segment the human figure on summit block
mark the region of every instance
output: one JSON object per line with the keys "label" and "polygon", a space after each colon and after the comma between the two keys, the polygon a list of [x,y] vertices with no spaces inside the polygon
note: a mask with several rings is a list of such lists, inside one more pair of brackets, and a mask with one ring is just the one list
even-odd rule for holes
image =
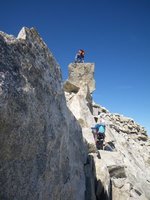
{"label": "human figure on summit block", "polygon": [[85,51],[81,49],[80,49],[76,55],[75,58],[75,63],[84,63],[84,59]]}

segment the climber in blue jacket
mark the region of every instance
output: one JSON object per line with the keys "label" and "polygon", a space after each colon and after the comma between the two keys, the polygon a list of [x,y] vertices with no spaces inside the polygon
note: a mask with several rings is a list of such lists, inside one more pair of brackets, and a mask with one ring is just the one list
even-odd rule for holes
{"label": "climber in blue jacket", "polygon": [[98,138],[102,138],[105,139],[105,134],[106,126],[104,120],[102,120],[104,119],[100,120],[99,124],[98,122],[94,127],[91,127],[93,135],[94,135],[94,136],[95,141],[96,143]]}

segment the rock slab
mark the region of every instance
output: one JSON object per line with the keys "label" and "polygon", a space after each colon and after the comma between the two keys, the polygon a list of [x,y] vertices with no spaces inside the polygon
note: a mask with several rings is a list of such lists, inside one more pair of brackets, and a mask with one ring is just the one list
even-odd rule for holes
{"label": "rock slab", "polygon": [[0,199],[10,200],[23,200],[27,199],[32,200],[80,200],[85,200],[85,183],[84,164],[86,155],[84,147],[81,129],[78,122],[72,114],[67,108],[63,89],[60,68],[55,59],[35,29],[23,28],[17,38],[8,35],[0,31]]}

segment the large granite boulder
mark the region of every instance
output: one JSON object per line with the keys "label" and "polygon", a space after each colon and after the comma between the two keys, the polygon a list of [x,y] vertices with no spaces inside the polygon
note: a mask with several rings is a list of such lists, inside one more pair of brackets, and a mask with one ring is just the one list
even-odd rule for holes
{"label": "large granite boulder", "polygon": [[62,86],[60,69],[52,54],[47,47],[38,34],[35,29],[23,28],[17,38],[8,35],[0,31],[0,199],[4,200],[39,200],[85,200],[85,182],[84,165],[86,156],[80,125],[67,107]]}
{"label": "large granite boulder", "polygon": [[90,102],[88,101],[89,97],[88,99],[89,94],[89,90],[87,85],[83,86],[85,87],[81,87],[78,93],[74,95],[70,98],[70,94],[68,97],[66,92],[66,94],[67,104],[72,113],[74,114],[76,118],[79,122],[82,127],[91,127],[92,124],[94,124],[94,119],[91,112],[90,107]]}
{"label": "large granite boulder", "polygon": [[69,75],[68,80],[65,81],[63,87],[64,87],[65,95],[68,107],[75,116],[79,122],[82,127],[91,127],[93,123],[94,125],[93,110],[93,99],[91,94],[95,89],[94,70],[94,64],[90,63],[71,63],[68,68],[69,70]]}
{"label": "large granite boulder", "polygon": [[93,63],[70,63],[68,69],[69,67],[69,75],[68,80],[80,88],[83,85],[87,84],[89,88],[90,93],[92,93],[95,89],[95,84],[94,73],[94,69],[95,67]]}

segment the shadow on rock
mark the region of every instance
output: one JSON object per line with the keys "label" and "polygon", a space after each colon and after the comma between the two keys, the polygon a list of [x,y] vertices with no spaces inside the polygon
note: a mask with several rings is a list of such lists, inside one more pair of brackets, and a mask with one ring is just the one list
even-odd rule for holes
{"label": "shadow on rock", "polygon": [[[85,165],[85,170],[86,184],[85,199],[88,200],[111,200],[110,195],[108,192],[109,191],[106,191],[104,186],[100,179],[98,180],[96,177],[96,168],[94,158],[94,154],[90,154],[88,157],[87,162]],[[110,186],[111,185],[107,186],[110,187]]]}

